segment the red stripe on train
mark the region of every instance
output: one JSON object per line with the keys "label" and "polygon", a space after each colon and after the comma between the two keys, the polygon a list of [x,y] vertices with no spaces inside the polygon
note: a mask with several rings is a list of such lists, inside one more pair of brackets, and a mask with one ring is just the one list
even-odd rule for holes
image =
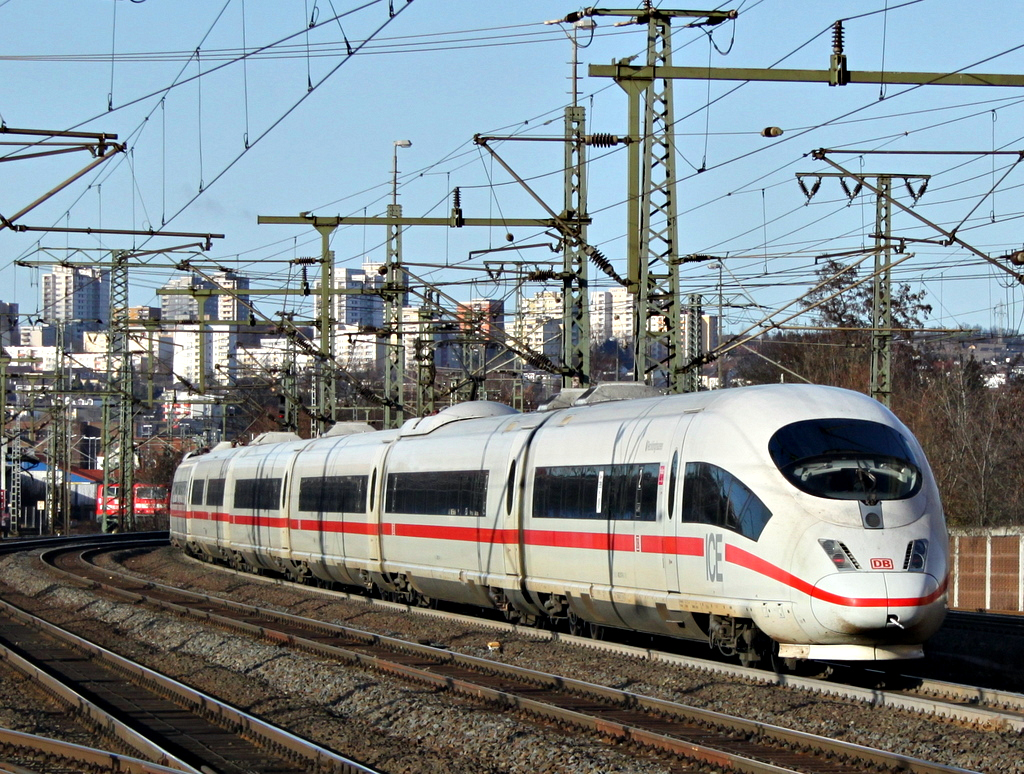
{"label": "red stripe on train", "polygon": [[772,579],[816,599],[833,604],[851,607],[913,607],[926,605],[936,601],[945,593],[947,581],[943,581],[935,591],[922,597],[898,598],[866,598],[848,597],[824,591],[755,555],[731,544],[726,544],[725,556],[726,562],[742,567]]}
{"label": "red stripe on train", "polygon": [[[636,535],[552,530],[523,530],[523,541],[528,546],[675,555],[699,557],[704,556],[704,539],[699,537],[675,537],[656,535],[641,535],[638,545]],[[725,544],[725,561],[756,573],[813,598],[833,604],[851,607],[909,607],[926,605],[936,601],[945,593],[947,582],[943,581],[935,591],[923,597],[903,598],[866,598],[848,597],[824,591],[756,555],[729,543]],[[498,544],[517,544],[519,531],[513,529],[447,526],[385,522],[380,525],[380,535],[388,536]],[[305,519],[293,519],[288,522],[289,528],[303,531],[367,536],[377,534],[377,523],[364,522]],[[282,518],[243,516],[192,511],[189,516],[203,520],[226,521],[244,526],[283,528],[286,520]]]}

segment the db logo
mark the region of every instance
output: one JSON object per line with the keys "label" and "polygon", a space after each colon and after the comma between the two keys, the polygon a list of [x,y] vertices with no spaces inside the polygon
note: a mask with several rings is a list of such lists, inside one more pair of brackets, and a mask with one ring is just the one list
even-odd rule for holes
{"label": "db logo", "polygon": [[892,560],[888,558],[871,558],[870,563],[871,569],[878,570],[891,570],[895,568]]}

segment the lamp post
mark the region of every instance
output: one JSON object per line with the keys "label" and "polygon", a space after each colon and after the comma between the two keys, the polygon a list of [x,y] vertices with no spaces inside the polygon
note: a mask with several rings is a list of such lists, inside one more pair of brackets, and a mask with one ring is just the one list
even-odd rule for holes
{"label": "lamp post", "polygon": [[394,143],[392,178],[392,204],[397,205],[397,186],[398,169],[397,160],[399,148],[409,148],[412,144],[410,140],[395,140]]}

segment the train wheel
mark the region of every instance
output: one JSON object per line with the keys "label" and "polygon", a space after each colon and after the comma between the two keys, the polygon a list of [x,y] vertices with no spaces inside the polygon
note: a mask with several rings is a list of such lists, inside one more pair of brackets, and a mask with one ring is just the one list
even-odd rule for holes
{"label": "train wheel", "polygon": [[605,637],[605,627],[591,622],[587,622],[587,631],[589,638],[596,640],[603,640]]}
{"label": "train wheel", "polygon": [[300,562],[290,562],[285,570],[285,574],[289,581],[296,583],[302,583],[305,581],[309,574],[308,568]]}
{"label": "train wheel", "polygon": [[413,600],[413,604],[418,607],[424,608],[435,609],[437,606],[437,601],[430,597],[422,594],[418,592],[414,592]]}
{"label": "train wheel", "polygon": [[587,622],[580,618],[574,613],[570,611],[567,616],[567,621],[569,634],[576,636],[586,636]]}

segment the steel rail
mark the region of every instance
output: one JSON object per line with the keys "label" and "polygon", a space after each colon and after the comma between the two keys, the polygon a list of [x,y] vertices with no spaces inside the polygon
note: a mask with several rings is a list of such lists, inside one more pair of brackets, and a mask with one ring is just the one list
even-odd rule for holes
{"label": "steel rail", "polygon": [[0,750],[4,750],[0,757],[9,758],[16,753],[26,757],[43,756],[48,757],[52,756],[61,760],[90,767],[90,771],[108,770],[125,774],[181,774],[182,769],[170,767],[73,743],[30,734],[0,727]]}
{"label": "steel rail", "polygon": [[[253,738],[287,758],[304,761],[311,771],[345,774],[377,774],[374,770],[275,726],[157,672],[135,663],[5,601],[0,600],[0,612],[23,624],[57,639],[109,665],[130,680],[190,707],[216,724]],[[62,703],[90,717],[99,727],[109,729],[112,734],[144,756],[151,756],[181,771],[201,773],[114,718],[78,693],[7,648],[1,648],[0,657],[35,680]],[[90,544],[94,550],[114,550],[127,547],[166,545],[166,533],[140,536],[96,536],[28,541],[20,541],[18,546],[3,546],[5,551],[43,548],[43,553],[68,551],[72,545]]]}
{"label": "steel rail", "polygon": [[[133,681],[159,693],[177,699],[222,727],[234,729],[241,735],[257,738],[280,754],[304,760],[311,766],[311,771],[337,772],[341,774],[376,774],[375,770],[368,768],[242,711],[211,696],[112,652],[5,601],[0,600],[0,611],[28,626],[61,640],[113,667]],[[186,771],[201,774],[201,772],[173,758]],[[102,710],[100,716],[106,723],[117,722]],[[140,752],[145,751],[148,740],[144,740]],[[118,736],[129,743],[129,738]],[[33,666],[28,665],[33,672],[37,671]]]}
{"label": "steel rail", "polygon": [[[198,774],[202,773],[145,736],[114,717],[55,676],[44,671],[6,646],[0,644],[0,658],[12,667],[40,686],[59,703],[74,712],[90,719],[96,728],[122,742],[145,758],[177,771]],[[1,600],[0,610],[28,625],[43,630],[36,624],[42,621]],[[47,627],[57,628],[47,623]]]}
{"label": "steel rail", "polygon": [[[858,771],[884,769],[925,774],[960,774],[965,770],[671,702],[533,670],[276,611],[270,611],[205,594],[188,592],[103,568],[93,568],[105,578],[91,580],[89,585],[133,602],[143,602],[292,647],[452,690],[536,715],[749,774],[763,774],[805,770],[787,768],[782,762],[791,759],[807,766],[806,752],[829,756],[836,771]],[[117,588],[106,581],[119,576],[137,587],[132,590]],[[726,735],[738,735],[748,742],[726,739]],[[349,640],[344,646],[335,643],[340,637]],[[261,623],[251,623],[253,616],[263,619]],[[316,641],[315,635],[335,642]],[[251,620],[238,621],[231,613]],[[719,736],[714,742],[697,742]]]}

